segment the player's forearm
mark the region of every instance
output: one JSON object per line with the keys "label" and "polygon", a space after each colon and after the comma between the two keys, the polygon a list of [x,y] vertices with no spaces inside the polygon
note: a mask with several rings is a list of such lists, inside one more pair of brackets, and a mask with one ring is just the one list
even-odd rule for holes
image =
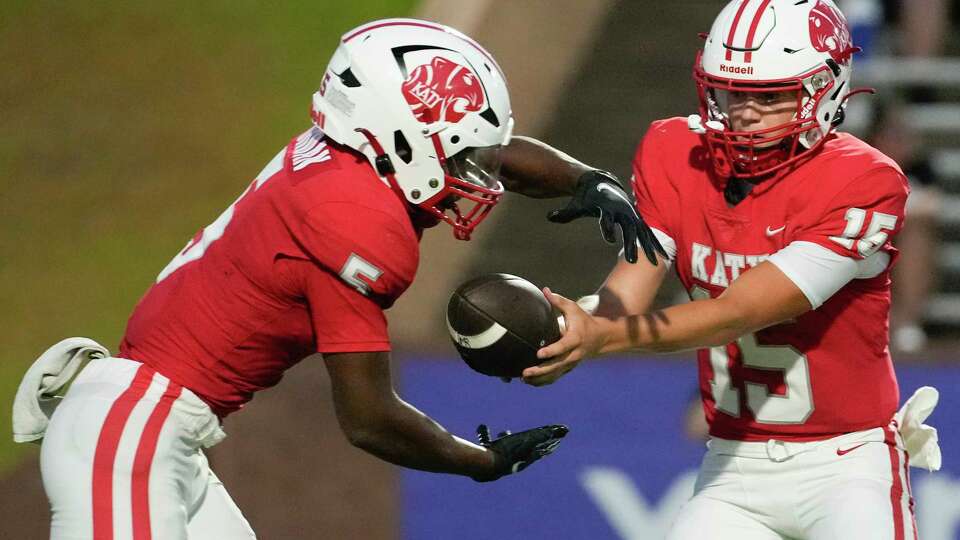
{"label": "player's forearm", "polygon": [[502,152],[501,178],[506,189],[529,197],[540,198],[560,197],[573,194],[577,181],[582,174],[593,169],[574,158],[540,141],[528,137],[514,136]]}
{"label": "player's forearm", "polygon": [[665,352],[724,345],[746,334],[799,317],[813,307],[805,294],[784,274],[775,265],[765,262],[743,274],[719,297],[691,302],[644,314],[612,319],[597,319],[602,346],[594,349],[603,352],[630,350]]}
{"label": "player's forearm", "polygon": [[348,437],[354,445],[386,461],[404,467],[432,472],[449,473],[475,477],[485,476],[494,469],[493,456],[489,450],[452,435],[436,422],[412,406],[397,398],[397,403],[379,414],[372,416],[363,426],[350,430]]}
{"label": "player's forearm", "polygon": [[668,271],[668,264],[653,266],[643,259],[631,265],[621,258],[601,288],[597,291],[598,301],[597,309],[591,314],[610,319],[614,319],[634,314],[646,313],[652,308],[658,292]]}
{"label": "player's forearm", "polygon": [[669,352],[724,345],[755,329],[752,318],[730,302],[718,298],[691,302],[639,315],[634,315],[613,319],[595,318],[605,339],[600,354],[630,350],[657,352]]}

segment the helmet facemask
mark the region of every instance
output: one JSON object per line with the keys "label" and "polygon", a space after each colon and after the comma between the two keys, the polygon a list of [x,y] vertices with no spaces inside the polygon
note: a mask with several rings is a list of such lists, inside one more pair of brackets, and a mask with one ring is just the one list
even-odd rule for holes
{"label": "helmet facemask", "polygon": [[[848,24],[833,0],[812,0],[800,2],[794,0],[730,1],[717,16],[696,59],[694,73],[700,101],[700,114],[689,117],[690,129],[705,136],[717,174],[722,176],[755,179],[782,173],[815,154],[842,121],[844,101],[859,90],[851,90],[852,55],[860,49],[853,45]],[[737,93],[741,98],[769,92],[787,92],[796,96],[792,115],[786,120],[778,115],[760,122],[761,129],[749,130],[749,123],[736,121],[732,127],[724,99],[724,93]],[[770,109],[761,106],[754,109],[766,115]],[[771,127],[768,122],[780,124]]]}
{"label": "helmet facemask", "polygon": [[[450,157],[446,157],[438,137],[434,135],[434,142],[437,155],[444,173],[445,189],[422,203],[418,204],[419,208],[452,226],[456,239],[469,240],[473,231],[486,217],[502,196],[504,189],[499,179],[501,145],[467,148]],[[473,203],[468,211],[462,212],[460,205]]]}
{"label": "helmet facemask", "polygon": [[[700,101],[701,130],[705,136],[716,171],[724,177],[753,178],[764,177],[795,164],[823,144],[829,131],[839,122],[840,114],[833,118],[820,119],[815,116],[824,97],[833,93],[836,82],[829,67],[825,66],[795,78],[767,81],[749,81],[712,76],[702,70],[699,59],[694,73]],[[730,96],[738,95],[763,104],[765,94],[794,94],[791,120],[756,130],[734,130],[729,118]]]}

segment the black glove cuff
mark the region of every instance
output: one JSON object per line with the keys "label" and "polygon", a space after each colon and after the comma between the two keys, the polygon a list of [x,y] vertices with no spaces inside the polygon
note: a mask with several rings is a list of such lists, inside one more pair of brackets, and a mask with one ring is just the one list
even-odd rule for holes
{"label": "black glove cuff", "polygon": [[510,465],[500,453],[492,449],[490,446],[485,445],[493,457],[493,464],[492,469],[483,474],[471,477],[473,480],[480,483],[494,481],[510,473]]}
{"label": "black glove cuff", "polygon": [[625,189],[621,182],[616,176],[609,172],[598,169],[593,169],[584,173],[578,178],[575,190],[577,192],[587,189],[604,182],[613,184],[617,186],[622,190]]}

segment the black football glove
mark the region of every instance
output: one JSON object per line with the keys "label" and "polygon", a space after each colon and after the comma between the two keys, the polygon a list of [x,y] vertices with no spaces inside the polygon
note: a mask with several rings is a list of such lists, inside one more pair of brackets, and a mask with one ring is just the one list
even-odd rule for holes
{"label": "black football glove", "polygon": [[479,444],[491,450],[494,454],[495,461],[494,470],[489,475],[481,477],[473,477],[477,482],[486,482],[496,480],[504,476],[522,471],[535,462],[553,452],[559,444],[561,439],[569,432],[568,428],[563,425],[548,425],[512,434],[508,432],[500,433],[496,439],[491,440],[489,430],[486,425],[481,424],[477,429],[477,435]]}
{"label": "black football glove", "polygon": [[636,263],[638,258],[638,243],[642,247],[647,259],[653,264],[657,264],[656,252],[666,257],[665,251],[649,227],[638,214],[615,176],[605,171],[591,170],[580,176],[574,193],[567,206],[551,211],[546,218],[550,221],[557,223],[567,223],[576,219],[588,216],[598,218],[602,235],[607,242],[616,243],[615,228],[619,226],[622,234],[625,259],[631,263]]}

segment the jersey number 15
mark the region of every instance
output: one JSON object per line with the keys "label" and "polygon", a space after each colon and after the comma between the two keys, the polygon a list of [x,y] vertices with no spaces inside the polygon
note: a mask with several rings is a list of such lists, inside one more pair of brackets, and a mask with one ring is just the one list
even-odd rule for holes
{"label": "jersey number 15", "polygon": [[[741,417],[741,391],[746,393],[745,403],[757,423],[772,424],[803,424],[814,410],[813,398],[807,356],[787,345],[774,345],[770,346],[758,344],[755,334],[751,333],[740,337],[735,344],[711,347],[709,352],[713,376],[710,382],[716,410],[737,418]],[[739,380],[733,377],[730,371],[731,359],[728,347],[736,347],[739,351],[740,362],[742,367],[782,373],[786,391],[782,394],[773,394],[766,384],[745,379]],[[709,298],[709,292],[696,286],[691,292],[692,299],[696,300]]]}

